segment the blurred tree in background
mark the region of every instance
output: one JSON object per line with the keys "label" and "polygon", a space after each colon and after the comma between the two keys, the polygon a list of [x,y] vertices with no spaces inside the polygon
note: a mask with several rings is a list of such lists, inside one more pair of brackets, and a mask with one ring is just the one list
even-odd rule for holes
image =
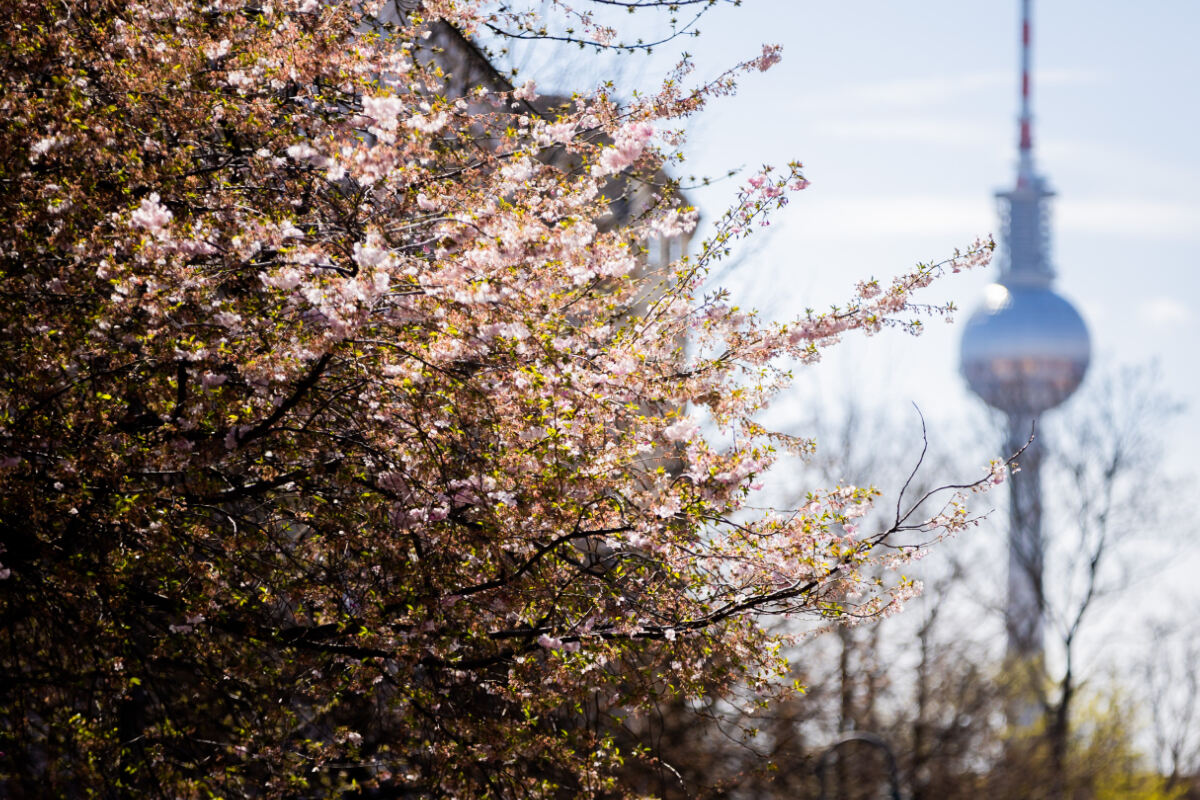
{"label": "blurred tree in background", "polygon": [[[709,725],[668,709],[644,726],[655,731],[662,758],[681,774],[671,797],[817,798],[816,761],[841,734],[857,731],[877,732],[896,752],[904,797],[920,800],[990,797],[1089,800],[1100,798],[1182,798],[1199,796],[1195,720],[1200,701],[1196,676],[1194,627],[1182,611],[1142,630],[1124,630],[1114,613],[1145,598],[1146,583],[1163,567],[1156,544],[1178,554],[1187,533],[1164,534],[1163,514],[1179,490],[1159,469],[1161,440],[1179,406],[1161,394],[1154,368],[1120,369],[1096,376],[1053,424],[1047,476],[1055,501],[1049,512],[1048,657],[1035,665],[1005,662],[1002,600],[988,584],[1003,585],[1003,574],[997,574],[1004,518],[989,519],[985,530],[966,534],[918,566],[926,584],[923,597],[902,616],[881,625],[841,626],[811,638],[790,653],[794,676],[809,691],[768,709],[750,709],[747,719],[720,703],[708,706]],[[873,474],[887,487],[907,480],[903,453],[912,451],[913,428],[848,400],[838,403],[836,415],[803,421],[821,445],[799,470],[802,480],[824,481]],[[828,797],[873,799],[886,789],[886,766],[877,751],[853,743],[840,748],[828,771]],[[954,455],[934,450],[926,459],[934,473],[953,471]],[[1012,709],[1038,709],[1026,728],[1011,723]],[[910,485],[920,493],[921,475]]]}

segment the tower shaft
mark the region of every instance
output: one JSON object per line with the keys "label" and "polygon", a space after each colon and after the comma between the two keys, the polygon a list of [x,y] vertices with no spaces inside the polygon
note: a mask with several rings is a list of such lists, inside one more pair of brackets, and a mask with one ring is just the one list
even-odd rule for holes
{"label": "tower shaft", "polygon": [[1043,631],[1045,603],[1043,576],[1044,566],[1044,544],[1042,526],[1041,468],[1044,451],[1044,436],[1039,432],[1033,440],[1028,440],[1034,424],[1033,418],[1020,414],[1009,415],[1007,422],[1006,452],[1013,453],[1025,448],[1018,460],[1020,470],[1010,477],[1009,555],[1006,616],[1007,650],[1009,657],[1028,663],[1039,660],[1044,649]]}
{"label": "tower shaft", "polygon": [[[1043,436],[1029,438],[1036,420],[1027,403],[1018,403],[1014,397],[1007,404],[1007,453],[1024,450],[1019,460],[1020,469],[1010,482],[1010,517],[1006,620],[1008,654],[1029,663],[1041,659],[1044,645],[1044,555],[1041,472],[1044,449]],[[1035,169],[1033,154],[1032,81],[1032,0],[1021,0],[1020,43],[1020,102],[1017,181],[1014,189],[996,194],[1001,206],[1004,252],[1001,282],[1011,288],[1021,287],[1048,290],[1055,276],[1050,261],[1050,236],[1047,200],[1054,195]],[[1050,379],[1049,375],[1030,375],[1019,393],[1030,399]],[[1065,374],[1070,371],[1056,363],[1052,368]]]}

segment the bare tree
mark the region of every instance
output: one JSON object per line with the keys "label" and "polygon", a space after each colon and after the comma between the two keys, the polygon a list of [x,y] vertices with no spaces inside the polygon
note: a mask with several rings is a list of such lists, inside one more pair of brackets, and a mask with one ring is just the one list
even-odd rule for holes
{"label": "bare tree", "polygon": [[[1158,517],[1163,495],[1160,465],[1163,427],[1181,408],[1161,392],[1154,367],[1123,368],[1101,378],[1058,415],[1050,429],[1048,459],[1049,563],[1053,578],[1043,598],[1048,633],[1059,663],[1031,664],[1026,667],[1042,673],[1030,681],[1045,714],[1045,726],[1051,770],[1055,778],[1053,797],[1066,797],[1065,777],[1075,700],[1087,673],[1080,665],[1080,637],[1097,614],[1100,603],[1124,590],[1136,575],[1139,559],[1119,558],[1141,531],[1160,528]],[[1153,567],[1142,561],[1141,569]]]}
{"label": "bare tree", "polygon": [[[1156,574],[1157,565],[1145,559],[1141,531],[1161,529],[1156,515],[1165,482],[1156,461],[1163,427],[1179,409],[1156,390],[1153,370],[1123,370],[1094,382],[1046,428],[1047,536],[1045,605],[1049,648],[1047,661],[1016,666],[1004,662],[1004,624],[988,565],[997,564],[1002,514],[917,566],[927,589],[904,614],[878,625],[837,628],[803,639],[793,654],[794,679],[812,689],[766,711],[756,707],[750,694],[743,705],[711,704],[699,718],[665,702],[655,718],[627,721],[653,743],[662,765],[654,789],[672,797],[782,798],[818,796],[812,767],[827,745],[846,731],[874,731],[895,749],[906,794],[915,800],[966,800],[982,796],[1020,798],[1166,797],[1181,790],[1200,765],[1200,679],[1192,667],[1200,658],[1194,627],[1158,625],[1141,671],[1160,776],[1137,748],[1140,694],[1107,677],[1106,665],[1090,645],[1089,632],[1104,630],[1117,597],[1126,597],[1141,572]],[[837,416],[804,420],[804,430],[816,431],[816,453],[795,468],[796,481],[852,484],[868,475],[881,476],[884,495],[893,497],[911,476],[914,448],[922,442],[919,418],[899,423],[851,401],[837,403]],[[870,752],[850,748],[829,766],[829,786],[839,798],[872,797],[885,783],[886,771]],[[1018,696],[1040,709],[1042,718],[1025,730],[1012,727],[1006,712]],[[953,456],[932,446],[925,460],[930,472],[961,471]],[[920,497],[923,470],[907,484],[910,492]],[[863,519],[863,530],[888,520]]]}
{"label": "bare tree", "polygon": [[1149,709],[1150,727],[1159,770],[1166,778],[1167,789],[1174,790],[1200,774],[1200,674],[1195,667],[1200,661],[1200,629],[1193,614],[1184,623],[1176,619],[1156,622],[1149,626],[1146,646],[1138,670],[1142,691]]}

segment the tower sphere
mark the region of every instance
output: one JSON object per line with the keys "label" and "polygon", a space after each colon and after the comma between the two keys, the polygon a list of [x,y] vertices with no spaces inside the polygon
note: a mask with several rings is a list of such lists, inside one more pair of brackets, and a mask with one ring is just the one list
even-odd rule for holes
{"label": "tower sphere", "polygon": [[972,390],[991,406],[1012,415],[1037,415],[1062,403],[1078,388],[1086,372],[1090,359],[1090,340],[1084,320],[1070,303],[1047,286],[1012,282],[992,284],[987,288],[984,303],[970,318],[963,333],[961,352],[961,370]]}

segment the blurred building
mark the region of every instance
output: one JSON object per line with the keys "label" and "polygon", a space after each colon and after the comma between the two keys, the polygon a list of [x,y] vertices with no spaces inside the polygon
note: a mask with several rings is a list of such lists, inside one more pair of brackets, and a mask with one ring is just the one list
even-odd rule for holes
{"label": "blurred building", "polygon": [[[445,90],[450,97],[468,97],[471,90],[481,86],[491,92],[511,92],[514,88],[509,76],[499,70],[486,53],[476,42],[452,25],[440,20],[428,24],[430,35],[415,56],[436,62],[446,76]],[[594,221],[601,231],[619,228],[645,213],[672,182],[670,175],[662,171],[650,176],[623,173],[612,178],[603,189],[609,201],[609,216]],[[659,237],[643,243],[646,249],[642,263],[647,270],[664,267],[686,255],[692,233],[669,237]],[[549,94],[529,103],[521,103],[522,111],[535,113],[550,120],[571,110],[573,105],[571,98]],[[402,24],[420,7],[420,0],[390,0],[381,11],[378,18],[383,25]],[[567,171],[582,167],[563,147],[546,148],[541,158]],[[673,190],[676,207],[683,208],[690,205],[682,191]],[[598,136],[595,140],[608,143],[608,137]]]}
{"label": "blurred building", "polygon": [[968,321],[962,338],[961,369],[973,392],[1007,417],[1006,455],[1023,449],[1010,484],[1010,532],[1006,620],[1009,655],[1032,660],[1042,655],[1044,621],[1042,500],[1040,472],[1046,441],[1036,422],[1041,415],[1065,401],[1080,385],[1090,361],[1090,341],[1086,325],[1075,308],[1052,288],[1055,275],[1050,252],[1049,200],[1054,194],[1034,167],[1031,104],[1031,0],[1022,0],[1019,139],[1016,185],[1010,190],[997,192],[1002,224],[1000,278],[987,288],[984,302]]}

